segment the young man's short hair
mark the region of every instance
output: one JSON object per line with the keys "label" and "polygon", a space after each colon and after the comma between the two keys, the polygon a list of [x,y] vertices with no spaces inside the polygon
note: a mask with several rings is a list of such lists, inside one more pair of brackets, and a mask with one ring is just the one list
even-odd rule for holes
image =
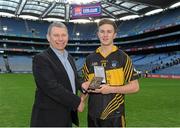
{"label": "young man's short hair", "polygon": [[115,22],[109,19],[103,19],[99,21],[98,26],[98,30],[99,28],[99,27],[105,24],[109,24],[113,26],[116,34],[117,30],[117,26]]}

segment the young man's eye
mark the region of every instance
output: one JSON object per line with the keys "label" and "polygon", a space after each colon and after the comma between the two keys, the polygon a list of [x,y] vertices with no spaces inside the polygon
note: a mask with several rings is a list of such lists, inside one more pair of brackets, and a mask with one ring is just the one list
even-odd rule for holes
{"label": "young man's eye", "polygon": [[106,31],[109,33],[112,33],[112,31],[110,30]]}

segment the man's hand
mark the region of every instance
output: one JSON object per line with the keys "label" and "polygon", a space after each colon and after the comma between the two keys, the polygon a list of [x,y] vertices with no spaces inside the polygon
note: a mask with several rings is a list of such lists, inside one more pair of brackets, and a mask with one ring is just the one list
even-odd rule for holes
{"label": "man's hand", "polygon": [[83,112],[85,104],[86,103],[84,103],[87,96],[87,94],[85,95],[86,94],[81,94],[80,99],[81,97],[81,101],[79,105],[77,110],[79,111],[77,112]]}
{"label": "man's hand", "polygon": [[89,81],[85,81],[87,82],[82,83],[81,87],[86,91],[88,90],[90,83]]}

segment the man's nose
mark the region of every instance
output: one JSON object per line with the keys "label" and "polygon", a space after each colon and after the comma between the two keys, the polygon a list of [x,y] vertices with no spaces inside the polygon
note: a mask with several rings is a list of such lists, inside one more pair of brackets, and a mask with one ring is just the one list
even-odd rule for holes
{"label": "man's nose", "polygon": [[58,36],[58,40],[60,41],[64,39],[63,38],[62,36]]}
{"label": "man's nose", "polygon": [[108,34],[106,31],[104,34],[105,37],[109,35]]}

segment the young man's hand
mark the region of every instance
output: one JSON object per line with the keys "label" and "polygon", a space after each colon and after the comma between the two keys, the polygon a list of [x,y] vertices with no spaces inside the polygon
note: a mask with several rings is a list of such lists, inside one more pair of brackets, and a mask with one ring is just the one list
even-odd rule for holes
{"label": "young man's hand", "polygon": [[109,86],[109,84],[104,84],[100,85],[100,88],[98,89],[93,90],[89,90],[89,92],[98,93],[107,94],[112,93],[112,91],[113,87]]}

